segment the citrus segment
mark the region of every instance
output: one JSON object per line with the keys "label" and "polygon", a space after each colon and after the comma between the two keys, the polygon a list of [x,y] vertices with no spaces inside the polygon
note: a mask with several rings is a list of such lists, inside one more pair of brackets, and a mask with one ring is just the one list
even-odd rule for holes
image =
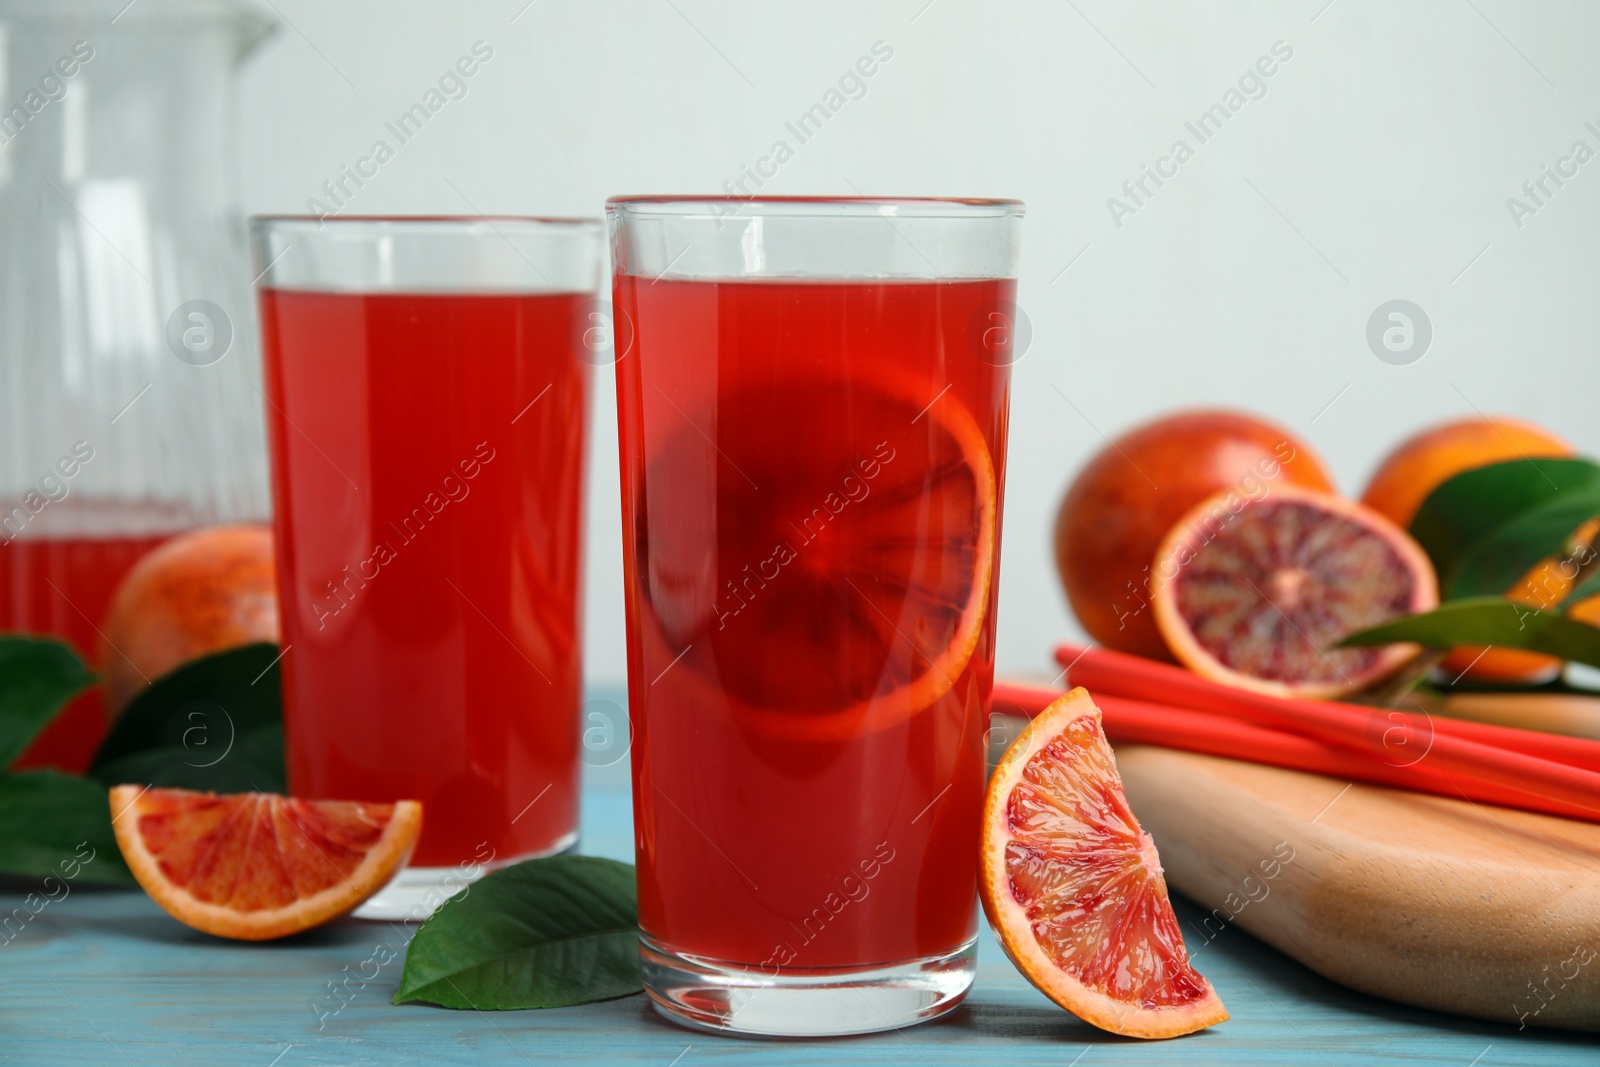
{"label": "citrus segment", "polygon": [[1153,569],[1158,578],[1152,605],[1163,636],[1177,659],[1204,677],[1279,696],[1334,697],[1354,692],[1388,675],[1416,655],[1417,646],[1406,644],[1346,649],[1334,648],[1348,634],[1437,606],[1437,585],[1429,559],[1410,536],[1373,510],[1325,493],[1282,485],[1256,501],[1222,493],[1202,502],[1176,524],[1156,553]]}
{"label": "citrus segment", "polygon": [[[719,399],[721,409],[744,413],[719,422],[715,447],[688,425],[652,461],[651,468],[682,472],[700,452],[715,469],[716,526],[694,545],[651,544],[651,531],[641,523],[634,543],[657,640],[648,657],[656,672],[675,662],[763,730],[793,740],[844,738],[891,725],[944,697],[964,671],[981,637],[991,590],[997,509],[996,473],[982,432],[970,413],[947,391],[881,376],[871,379],[797,378],[749,386]],[[760,411],[803,411],[831,422],[831,433],[810,438],[826,445],[796,451],[785,419],[748,417]],[[683,559],[682,574],[665,561]]]}
{"label": "citrus segment", "polygon": [[1084,689],[1078,687],[1042,711],[1007,751],[989,784],[984,811],[980,889],[985,911],[1010,958],[1033,984],[1059,1005],[1100,1028],[1132,1037],[1167,1038],[1203,1029],[1229,1017],[1208,981],[1191,966],[1171,904],[1156,848],[1129,808],[1110,748],[1104,739],[1099,711]]}
{"label": "citrus segment", "polygon": [[174,918],[203,932],[236,939],[265,940],[300,932],[347,913],[381,889],[407,862],[421,830],[422,808],[418,802],[377,803],[303,800],[259,793],[222,795],[184,790],[121,785],[109,791],[113,826],[120,850],[140,885]]}

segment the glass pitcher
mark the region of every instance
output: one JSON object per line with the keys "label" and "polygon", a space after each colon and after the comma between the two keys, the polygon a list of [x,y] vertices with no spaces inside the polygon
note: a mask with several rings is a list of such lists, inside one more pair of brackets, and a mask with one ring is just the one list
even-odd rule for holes
{"label": "glass pitcher", "polygon": [[[177,532],[208,524],[263,520],[269,516],[259,359],[244,223],[236,204],[233,68],[276,24],[252,6],[224,0],[0,0],[0,630],[62,636],[95,662],[102,614],[124,573],[151,547]],[[76,700],[19,762],[82,770],[108,725],[98,692]]]}

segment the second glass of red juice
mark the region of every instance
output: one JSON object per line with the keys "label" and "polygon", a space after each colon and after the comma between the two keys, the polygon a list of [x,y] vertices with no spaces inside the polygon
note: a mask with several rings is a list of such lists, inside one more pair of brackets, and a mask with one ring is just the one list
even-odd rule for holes
{"label": "second glass of red juice", "polygon": [[647,993],[669,1018],[704,1029],[799,1036],[891,1029],[940,1015],[960,1003],[974,975],[978,842],[993,658],[1019,204],[1009,201],[644,198],[609,202],[617,324],[630,345],[617,364],[641,957]]}
{"label": "second glass of red juice", "polygon": [[284,651],[282,661],[290,790],[304,797],[424,802],[424,828],[410,869],[362,910],[367,917],[421,917],[486,867],[570,848],[576,840],[579,769],[581,519],[589,366],[582,343],[599,270],[598,222],[518,218],[267,218],[255,220]]}

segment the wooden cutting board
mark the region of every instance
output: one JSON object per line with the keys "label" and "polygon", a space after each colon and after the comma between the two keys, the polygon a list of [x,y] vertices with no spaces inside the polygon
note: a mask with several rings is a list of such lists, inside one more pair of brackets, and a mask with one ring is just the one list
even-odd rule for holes
{"label": "wooden cutting board", "polygon": [[1202,929],[1184,929],[1191,948],[1237,925],[1334,981],[1374,995],[1415,1005],[1518,1025],[1600,1030],[1600,826],[1150,746],[1122,745],[1115,752],[1131,805],[1158,848],[1169,885],[1214,911]]}

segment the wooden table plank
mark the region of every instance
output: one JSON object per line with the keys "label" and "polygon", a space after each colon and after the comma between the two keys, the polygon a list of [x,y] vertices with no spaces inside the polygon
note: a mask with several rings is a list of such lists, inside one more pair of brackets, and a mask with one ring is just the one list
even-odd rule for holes
{"label": "wooden table plank", "polygon": [[[889,1034],[810,1042],[721,1038],[676,1028],[653,1013],[642,996],[566,1010],[480,1013],[388,1004],[401,970],[397,958],[343,1003],[330,993],[330,984],[360,970],[378,944],[401,948],[409,927],[346,921],[281,944],[251,945],[218,941],[179,926],[138,892],[78,888],[40,913],[0,954],[0,1063],[280,1067],[319,1065],[640,1063],[660,1067],[742,1063],[773,1064],[1042,1065],[1103,1064],[1262,1065],[1447,1064],[1463,1067],[1600,1063],[1600,1041],[1593,1037],[1492,1025],[1389,1004],[1335,986],[1233,927],[1196,952],[1197,966],[1213,980],[1234,1018],[1210,1032],[1171,1042],[1141,1043],[1102,1034],[1054,1007],[1017,974],[987,932],[981,938],[979,978],[965,1006],[940,1022]],[[583,851],[631,860],[631,817],[624,768],[592,773],[583,801]],[[0,892],[0,910],[18,906],[27,888],[13,881]],[[1198,923],[1198,910],[1180,900],[1181,917]]]}

